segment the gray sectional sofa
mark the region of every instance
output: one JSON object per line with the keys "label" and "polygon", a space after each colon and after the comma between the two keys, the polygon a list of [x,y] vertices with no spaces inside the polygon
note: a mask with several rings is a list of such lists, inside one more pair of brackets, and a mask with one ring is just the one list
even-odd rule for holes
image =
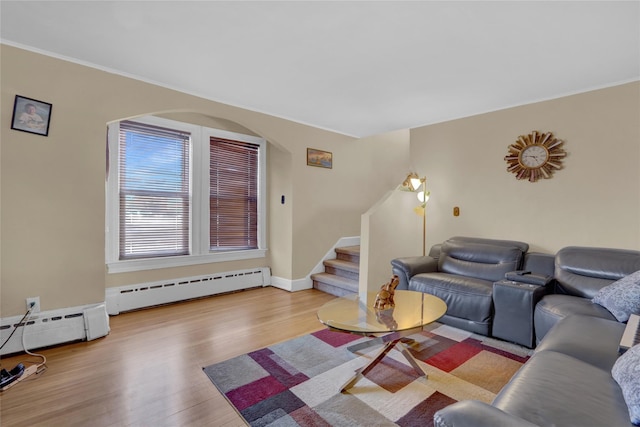
{"label": "gray sectional sofa", "polygon": [[555,287],[535,306],[535,324],[536,338],[539,343],[549,330],[561,319],[573,314],[580,314],[616,320],[615,316],[602,306],[591,301],[601,289],[626,276],[640,270],[640,252],[629,250],[583,247],[567,247],[560,250],[555,256],[554,261],[555,267],[554,271]]}
{"label": "gray sectional sofa", "polygon": [[440,427],[469,426],[587,426],[600,427],[640,425],[640,344],[620,357],[619,344],[630,312],[640,314],[640,251],[604,248],[572,247],[563,248],[556,254],[529,253],[527,243],[501,240],[455,237],[432,248],[428,257],[400,258],[392,261],[393,273],[399,275],[402,288],[435,294],[448,303],[448,313],[439,321],[460,328],[536,348],[534,354],[499,393],[491,405],[475,401],[462,401],[438,411],[434,417],[434,424]]}
{"label": "gray sectional sofa", "polygon": [[518,270],[522,267],[525,254],[530,246],[523,242],[465,237],[454,237],[431,249],[429,256],[423,257],[401,258],[392,260],[392,272],[400,278],[398,288],[424,292],[437,296],[446,302],[448,309],[441,322],[456,327],[485,335],[491,335],[493,312],[493,283],[504,278],[507,272]]}
{"label": "gray sectional sofa", "polygon": [[574,247],[562,248],[556,255],[528,252],[529,245],[525,242],[457,236],[431,248],[428,256],[401,258],[391,260],[392,272],[400,278],[398,289],[408,289],[436,295],[447,303],[448,309],[440,322],[476,333],[507,340],[533,348],[559,320],[572,314],[582,314],[613,320],[617,320],[607,309],[591,301],[602,288],[640,269],[640,251],[604,248]]}
{"label": "gray sectional sofa", "polygon": [[596,427],[627,427],[632,425],[621,387],[612,376],[612,368],[618,357],[618,345],[624,329],[624,324],[614,321],[591,316],[575,315],[563,319],[550,331],[531,357],[499,393],[491,405],[477,401],[460,401],[441,410],[434,415],[434,425],[438,427],[511,427],[519,426]]}

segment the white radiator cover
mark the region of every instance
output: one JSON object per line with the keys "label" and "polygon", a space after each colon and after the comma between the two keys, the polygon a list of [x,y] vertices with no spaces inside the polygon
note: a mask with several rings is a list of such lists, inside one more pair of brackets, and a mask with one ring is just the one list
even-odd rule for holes
{"label": "white radiator cover", "polygon": [[32,315],[26,325],[20,324],[23,316],[16,316],[0,319],[0,343],[4,343],[14,330],[16,331],[11,338],[0,351],[0,355],[24,352],[22,337],[24,333],[24,343],[29,350],[76,341],[99,338],[109,333],[109,327],[105,304],[103,303],[39,312]]}
{"label": "white radiator cover", "polygon": [[24,341],[28,351],[46,347],[76,341],[97,339],[109,333],[109,315],[115,315],[125,311],[245,289],[256,287],[269,286],[271,281],[270,269],[266,267],[259,268],[250,269],[134,285],[110,288],[106,288],[106,302],[102,303],[45,311],[33,314],[26,325],[21,324],[22,315],[0,319],[0,343],[4,343],[15,329],[14,334],[0,351],[0,355],[5,355],[23,352],[22,333],[26,334]]}
{"label": "white radiator cover", "polygon": [[106,305],[108,314],[113,315],[132,310],[207,296],[257,287],[267,286],[271,284],[270,268],[265,267],[242,270],[154,282],[110,288],[106,288]]}

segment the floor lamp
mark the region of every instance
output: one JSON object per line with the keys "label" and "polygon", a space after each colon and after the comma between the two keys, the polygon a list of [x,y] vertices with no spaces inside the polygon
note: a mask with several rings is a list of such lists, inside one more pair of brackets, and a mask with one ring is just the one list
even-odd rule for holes
{"label": "floor lamp", "polygon": [[426,256],[426,204],[430,196],[430,192],[426,190],[426,177],[420,178],[415,172],[410,172],[399,188],[404,191],[408,191],[416,193],[420,204],[414,208],[414,212],[422,217],[423,229],[422,237],[423,249],[423,256]]}

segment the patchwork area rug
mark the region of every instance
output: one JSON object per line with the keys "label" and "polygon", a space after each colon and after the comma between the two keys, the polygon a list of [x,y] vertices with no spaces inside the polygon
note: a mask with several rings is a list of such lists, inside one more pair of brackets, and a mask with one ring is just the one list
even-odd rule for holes
{"label": "patchwork area rug", "polygon": [[472,399],[490,403],[497,393],[528,358],[531,350],[443,325],[433,324],[424,328],[423,332],[409,336],[416,341],[409,349],[428,374],[428,378],[420,377],[400,352],[394,349],[369,373],[346,392],[342,393],[338,389],[353,375],[355,370],[365,365],[380,350],[379,346],[368,348],[366,353],[351,353],[346,347],[371,338],[324,330],[278,344],[202,368],[212,382],[251,426],[431,426],[436,411],[457,401]]}

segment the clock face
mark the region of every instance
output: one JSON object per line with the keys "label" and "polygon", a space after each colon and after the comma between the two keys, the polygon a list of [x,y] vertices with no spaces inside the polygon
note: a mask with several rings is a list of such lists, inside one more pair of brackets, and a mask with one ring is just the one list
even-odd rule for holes
{"label": "clock face", "polygon": [[519,160],[521,164],[525,167],[532,168],[537,168],[541,166],[547,162],[549,155],[548,151],[544,146],[540,145],[530,145],[521,151]]}
{"label": "clock face", "polygon": [[515,143],[511,144],[508,148],[508,153],[504,158],[508,165],[507,171],[515,174],[516,179],[521,180],[527,180],[534,183],[540,179],[546,179],[551,178],[553,172],[562,168],[562,160],[566,156],[566,152],[562,149],[563,141],[556,139],[551,132],[541,133],[534,130],[531,134],[519,136]]}

